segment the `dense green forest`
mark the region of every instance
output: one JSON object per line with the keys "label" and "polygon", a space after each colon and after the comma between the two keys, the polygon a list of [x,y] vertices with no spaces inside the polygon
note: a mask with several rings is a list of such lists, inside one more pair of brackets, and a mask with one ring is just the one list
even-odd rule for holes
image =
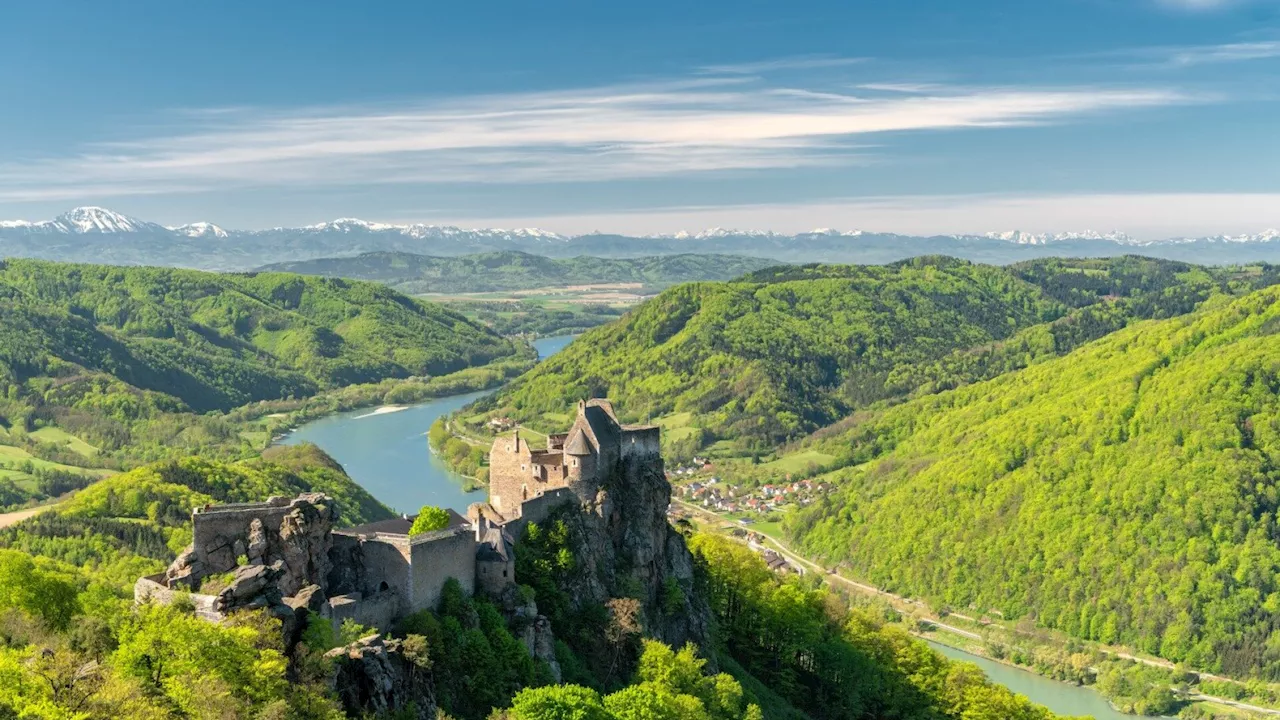
{"label": "dense green forest", "polygon": [[741,256],[688,254],[633,258],[609,258],[585,256],[557,259],[516,251],[497,251],[456,257],[437,257],[401,252],[372,252],[353,257],[319,259],[278,263],[262,267],[263,271],[278,271],[383,282],[404,293],[473,293],[594,284],[637,283],[647,286],[663,287],[684,282],[707,280],[726,280],[778,263],[768,259]]}
{"label": "dense green forest", "polygon": [[322,388],[415,375],[440,375],[515,354],[513,344],[437,305],[416,301],[375,284],[274,273],[230,275],[168,269],[73,265],[11,259],[0,264],[0,377],[4,389],[40,377],[66,377],[68,364],[77,370],[108,374],[141,390],[166,393],[193,410],[228,409],[255,400],[311,394]]}
{"label": "dense green forest", "polygon": [[1172,262],[1129,257],[1103,260],[1042,260],[1001,269],[945,258],[918,258],[885,266],[786,266],[758,271],[733,282],[687,284],[666,291],[613,324],[590,332],[477,407],[516,418],[536,429],[553,430],[554,421],[580,397],[609,396],[633,419],[692,412],[697,444],[733,440],[739,452],[760,451],[797,438],[875,404],[928,393],[988,378],[1070,350],[1140,318],[1165,317],[1190,311],[1209,297],[1267,286],[1278,280],[1276,267],[1210,269]]}
{"label": "dense green forest", "polygon": [[1280,451],[1280,289],[1270,288],[1240,298],[1212,297],[1199,311],[1170,319],[1137,323],[1061,357],[984,382],[859,416],[815,440],[847,468],[823,476],[838,484],[838,492],[789,518],[786,528],[808,552],[845,565],[853,574],[885,588],[956,608],[997,609],[1007,618],[1024,617],[1081,638],[1129,645],[1193,667],[1243,677],[1280,678],[1280,607],[1277,455]]}
{"label": "dense green forest", "polygon": [[[437,304],[417,301],[376,284],[278,274],[227,275],[167,269],[110,267],[13,260],[0,263],[0,508],[50,498],[81,487],[106,473],[163,457],[195,452],[221,458],[242,456],[264,448],[271,428],[245,425],[252,414],[237,407],[257,403],[258,416],[293,412],[311,405],[332,409],[357,401],[408,400],[456,386],[443,378],[457,376],[469,390],[494,383],[529,365],[533,352]],[[382,384],[397,379],[404,387],[386,387]]]}

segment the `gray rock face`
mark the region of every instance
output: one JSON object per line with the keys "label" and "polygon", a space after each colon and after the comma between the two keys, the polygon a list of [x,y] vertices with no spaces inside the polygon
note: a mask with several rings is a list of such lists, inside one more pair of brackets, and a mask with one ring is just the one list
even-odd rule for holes
{"label": "gray rock face", "polygon": [[[623,459],[615,472],[601,476],[597,494],[583,503],[583,513],[570,513],[580,567],[586,568],[573,594],[579,602],[603,603],[610,598],[629,594],[623,590],[639,588],[646,631],[675,648],[691,641],[709,647],[711,612],[705,601],[695,593],[693,560],[682,536],[667,522],[666,514],[672,492],[661,459]],[[680,593],[668,593],[669,584],[680,589]]]}
{"label": "gray rock face", "polygon": [[[332,528],[338,516],[331,500],[323,494],[306,494],[287,504],[282,500],[260,512],[274,512],[280,524],[268,526],[261,517],[222,512],[215,515],[196,516],[200,553],[194,544],[178,556],[165,573],[170,588],[184,585],[195,589],[206,576],[233,571],[238,575],[232,588],[236,594],[229,597],[230,607],[247,606],[252,597],[270,590],[266,599],[266,605],[278,604],[280,597],[293,596],[307,586],[316,585],[323,587],[331,570],[329,551],[333,544]],[[248,561],[248,565],[236,566],[241,558]],[[203,534],[198,531],[205,525],[212,527]]]}
{"label": "gray rock face", "polygon": [[325,655],[334,662],[333,688],[351,717],[380,716],[413,707],[417,720],[435,720],[437,713],[433,682],[429,671],[419,667],[403,652],[402,642],[394,640],[385,641],[377,635],[372,635],[343,648],[336,648]]}
{"label": "gray rock face", "polygon": [[282,520],[279,535],[279,552],[287,571],[279,583],[280,592],[290,597],[307,585],[323,583],[330,570],[329,550],[332,545],[332,525],[335,518],[334,508],[304,496],[293,501],[289,513]]}

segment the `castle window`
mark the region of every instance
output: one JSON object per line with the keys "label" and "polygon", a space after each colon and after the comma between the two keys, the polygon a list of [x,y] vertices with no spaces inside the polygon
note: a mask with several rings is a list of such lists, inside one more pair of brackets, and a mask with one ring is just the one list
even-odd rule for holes
{"label": "castle window", "polygon": [[508,577],[508,570],[504,569],[503,572],[503,576],[504,578]]}
{"label": "castle window", "polygon": [[389,590],[389,585],[385,580],[379,583],[378,589],[380,593],[381,592]]}
{"label": "castle window", "polygon": [[524,471],[526,470],[526,465],[524,464],[521,465],[521,470]]}

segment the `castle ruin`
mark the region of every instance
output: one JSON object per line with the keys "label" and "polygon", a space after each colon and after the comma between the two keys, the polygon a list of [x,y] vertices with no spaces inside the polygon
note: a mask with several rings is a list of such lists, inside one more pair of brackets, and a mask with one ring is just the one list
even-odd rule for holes
{"label": "castle ruin", "polygon": [[385,631],[402,617],[437,605],[445,583],[453,577],[467,593],[481,592],[500,599],[516,586],[514,540],[528,523],[541,522],[558,506],[574,502],[585,505],[595,501],[602,481],[626,462],[657,463],[660,475],[660,430],[655,426],[621,425],[608,400],[598,399],[579,403],[577,417],[567,433],[550,436],[545,450],[533,450],[518,431],[496,439],[490,452],[490,501],[471,505],[466,518],[452,511],[446,528],[410,536],[414,517],[405,516],[344,529],[333,528],[338,516],[332,498],[318,493],[291,498],[273,498],[261,503],[206,506],[193,512],[193,542],[164,573],[139,579],[134,587],[136,601],[173,602],[180,592],[190,599],[199,615],[215,621],[238,609],[266,608],[287,622],[305,611],[330,620],[336,629],[347,619]]}

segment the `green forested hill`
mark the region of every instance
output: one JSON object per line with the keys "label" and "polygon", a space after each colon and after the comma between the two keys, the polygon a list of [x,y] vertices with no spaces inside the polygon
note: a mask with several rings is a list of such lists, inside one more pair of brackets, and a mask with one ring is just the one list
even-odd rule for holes
{"label": "green forested hill", "polygon": [[745,449],[766,447],[824,426],[872,404],[987,378],[1047,356],[1054,356],[1126,325],[1132,318],[1163,316],[1189,311],[1209,296],[1275,283],[1275,269],[1209,270],[1184,264],[1133,257],[1102,260],[1047,260],[1002,269],[945,258],[919,258],[886,266],[786,266],[758,271],[733,282],[689,284],[670,289],[613,324],[588,333],[479,407],[507,413],[537,428],[543,413],[560,414],[581,396],[610,396],[634,419],[687,411],[710,439],[731,439]]}
{"label": "green forested hill", "polygon": [[0,262],[0,507],[56,496],[110,470],[184,453],[206,453],[223,458],[251,439],[259,450],[267,438],[247,438],[237,424],[220,413],[254,401],[311,397],[322,391],[393,378],[439,376],[501,359],[527,356],[529,351],[438,305],[417,301],[377,284],[279,274],[223,275],[183,270],[77,265],[21,260]]}
{"label": "green forested hill", "polygon": [[822,443],[851,467],[829,474],[839,491],[790,519],[788,530],[810,552],[846,564],[858,576],[894,591],[924,597],[958,608],[1000,609],[1006,618],[1033,617],[1041,624],[1084,638],[1126,644],[1204,669],[1280,679],[1280,530],[1276,523],[1280,483],[1280,288],[1270,288],[1234,300],[1220,296],[1192,315],[1135,324],[1067,355],[1023,370],[864,416]]}
{"label": "green forested hill", "polygon": [[442,374],[514,354],[513,344],[439,306],[416,301],[377,285],[276,273],[227,275],[181,270],[60,264],[12,259],[0,264],[0,370],[12,382],[56,373],[59,360],[112,375],[139,388],[169,393],[196,410],[225,409],[256,399],[309,393],[324,387],[396,377]]}
{"label": "green forested hill", "polygon": [[638,283],[659,287],[683,282],[707,280],[726,280],[777,263],[771,260],[744,256],[693,254],[632,258],[608,258],[585,256],[556,259],[515,251],[501,251],[453,257],[438,257],[399,252],[373,252],[346,258],[329,258],[272,264],[261,269],[334,277],[342,277],[382,282],[408,293],[467,293],[533,289],[554,286],[613,283]]}

